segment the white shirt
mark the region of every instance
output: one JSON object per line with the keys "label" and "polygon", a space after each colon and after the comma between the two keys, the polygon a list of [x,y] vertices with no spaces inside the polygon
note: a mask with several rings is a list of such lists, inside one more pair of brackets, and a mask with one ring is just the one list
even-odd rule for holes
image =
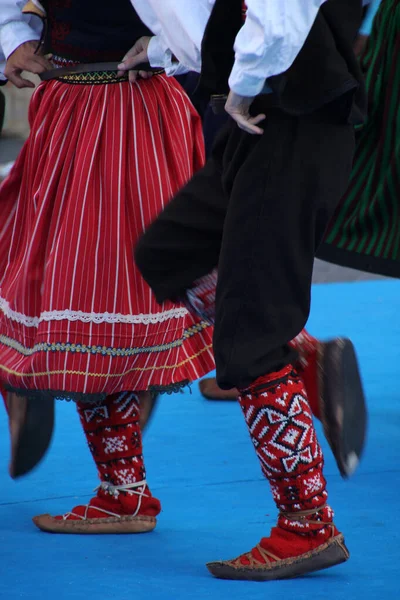
{"label": "white shirt", "polygon": [[21,11],[27,0],[17,1],[19,0],[0,0],[0,78],[1,80],[6,58],[12,54],[18,46],[28,41],[39,40],[42,28],[42,23],[40,19],[33,15],[23,15]]}
{"label": "white shirt", "polygon": [[[320,7],[327,0],[247,0],[247,18],[235,41],[235,62],[229,81],[230,88],[239,95],[250,96],[257,95],[262,90],[266,79],[286,71],[292,64],[305,42]],[[215,0],[130,0],[142,20],[154,34],[148,49],[150,64],[165,68],[168,75],[178,74],[190,70],[201,72],[201,42]],[[41,24],[36,17],[21,15],[20,10],[25,1],[0,0],[0,45],[6,58],[21,44],[30,39],[39,39]],[[172,63],[172,55],[178,60],[180,64]],[[365,4],[371,0],[363,0]]]}
{"label": "white shirt", "polygon": [[[229,81],[230,88],[236,93],[246,96],[254,96],[261,92],[267,78],[284,72],[291,66],[302,47],[310,31],[320,7],[327,0],[247,0],[247,18],[235,41],[235,63]],[[142,20],[156,36],[149,46],[149,58],[152,66],[166,66],[171,75],[171,52],[188,70],[201,71],[200,47],[205,28],[215,0],[131,0],[135,8]]]}

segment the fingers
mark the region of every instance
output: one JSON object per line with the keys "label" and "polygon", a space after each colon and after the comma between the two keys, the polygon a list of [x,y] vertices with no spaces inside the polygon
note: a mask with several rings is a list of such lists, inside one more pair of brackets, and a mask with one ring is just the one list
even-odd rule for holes
{"label": "fingers", "polygon": [[153,73],[140,70],[142,71],[129,71],[129,73],[128,77],[130,82],[134,82],[138,80],[140,78],[145,80],[150,79],[153,75]]}
{"label": "fingers", "polygon": [[7,73],[5,69],[4,75],[5,73],[6,78],[18,88],[20,89],[25,88],[33,88],[36,86],[33,82],[26,79],[21,76],[21,71],[18,71],[14,70]]}
{"label": "fingers", "polygon": [[230,116],[235,120],[238,125],[240,129],[252,135],[262,135],[264,132],[263,128],[256,126],[266,118],[266,115],[260,114],[255,117],[250,117],[250,115],[244,115],[240,113],[231,113]]}
{"label": "fingers", "polygon": [[4,73],[7,78],[18,88],[34,88],[35,84],[21,76],[22,71],[26,71],[38,75],[52,68],[49,58],[38,53],[38,43],[35,41],[28,41],[17,47],[7,60],[6,67]]}
{"label": "fingers", "polygon": [[118,66],[118,70],[123,72],[129,70],[133,70],[137,65],[147,61],[147,53],[143,51],[138,54],[132,55],[127,54],[123,60]]}
{"label": "fingers", "polygon": [[52,55],[44,56],[40,55],[36,55],[35,58],[36,58],[38,63],[43,69],[44,70],[49,70],[53,69],[53,66],[49,59]]}
{"label": "fingers", "polygon": [[[141,71],[135,71],[133,70],[128,72],[128,78],[130,82],[136,82],[139,77],[143,79],[149,79],[153,76],[153,72]],[[118,71],[117,74],[118,77],[124,76],[126,73],[126,71]]]}
{"label": "fingers", "polygon": [[38,75],[52,68],[52,65],[44,57],[38,56],[30,58],[22,64],[15,64],[11,61],[6,66],[4,73],[7,78],[15,85],[18,87],[35,87],[34,83],[26,79],[21,77],[22,70]]}
{"label": "fingers", "polygon": [[34,74],[38,75],[48,70],[52,69],[52,65],[45,58],[41,56],[35,56],[30,59],[23,67],[23,69]]}
{"label": "fingers", "polygon": [[140,44],[140,40],[134,44],[134,45],[125,55],[122,60],[122,62],[125,62],[128,58],[132,58],[136,56],[141,53],[144,49],[142,45]]}
{"label": "fingers", "polygon": [[134,67],[139,64],[143,62],[141,55],[141,53],[134,56],[130,56],[126,55],[122,63],[118,64],[118,76],[123,76],[129,70],[129,81],[134,82],[137,80],[138,72],[134,71]]}
{"label": "fingers", "polygon": [[[149,79],[153,76],[153,72],[143,71],[144,70],[137,71],[130,67],[131,63],[134,66],[143,62],[143,59],[140,58],[140,55],[136,55],[135,57],[129,58],[127,60],[125,56],[124,62],[118,65],[118,69],[117,75],[120,77],[124,75],[128,69],[128,78],[131,83],[136,82],[139,77],[143,79]],[[122,69],[123,66],[127,68]]]}
{"label": "fingers", "polygon": [[265,132],[264,131],[263,129],[259,127],[256,126],[267,118],[265,114],[260,114],[256,116],[249,119],[249,123],[250,123],[253,129],[254,133],[261,135]]}
{"label": "fingers", "polygon": [[36,65],[36,69],[43,69],[40,72],[54,68],[51,62],[52,55],[50,54],[44,55],[39,53],[35,53],[30,56],[25,67],[25,65],[22,67],[26,70],[29,70],[29,64]]}

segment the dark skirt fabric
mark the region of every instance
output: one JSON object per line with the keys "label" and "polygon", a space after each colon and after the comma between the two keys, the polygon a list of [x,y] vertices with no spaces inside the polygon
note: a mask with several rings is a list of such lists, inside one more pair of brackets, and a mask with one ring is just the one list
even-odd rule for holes
{"label": "dark skirt fabric", "polygon": [[347,192],[342,198],[328,229],[324,242],[318,252],[318,257],[337,264],[389,276],[400,277],[400,70],[400,0],[383,0],[374,22],[374,26],[361,62],[366,78],[369,100],[369,114],[367,122],[357,132],[357,146],[352,174]]}

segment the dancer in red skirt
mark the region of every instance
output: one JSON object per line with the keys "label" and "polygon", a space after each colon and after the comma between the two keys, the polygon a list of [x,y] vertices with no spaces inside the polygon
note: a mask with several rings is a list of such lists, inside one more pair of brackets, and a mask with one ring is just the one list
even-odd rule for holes
{"label": "dancer in red skirt", "polygon": [[[45,7],[30,3],[29,10],[41,15],[47,14],[43,53],[52,53],[52,63],[34,53],[38,43],[27,42],[20,46],[15,33],[15,51],[9,54],[5,74],[21,87],[21,59],[29,55],[35,72],[45,72],[49,80],[40,84],[33,96],[29,111],[31,133],[12,171],[0,189],[0,381],[8,402],[13,445],[11,473],[14,477],[27,472],[45,451],[51,434],[54,398],[76,400],[81,422],[100,475],[100,490],[88,506],[78,506],[62,517],[39,517],[34,521],[44,530],[66,532],[142,532],[154,529],[161,505],[148,488],[142,452],[139,397],[143,394],[177,390],[214,369],[211,347],[212,330],[207,322],[191,317],[184,306],[166,302],[160,306],[134,264],[132,250],[142,233],[170,199],[203,163],[203,143],[200,119],[177,81],[159,72],[133,82],[117,77],[116,66],[137,39],[150,33],[127,0],[116,0],[111,10],[91,0],[50,0]],[[63,67],[59,74],[48,71],[48,67]],[[37,39],[34,29],[31,40]]]}

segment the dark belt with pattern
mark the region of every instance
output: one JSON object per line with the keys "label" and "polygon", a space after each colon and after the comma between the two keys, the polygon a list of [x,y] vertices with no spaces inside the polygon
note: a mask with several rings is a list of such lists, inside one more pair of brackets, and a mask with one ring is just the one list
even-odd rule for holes
{"label": "dark belt with pattern", "polygon": [[[124,80],[124,77],[117,78],[116,74],[118,70],[118,62],[106,62],[102,63],[81,63],[74,66],[63,67],[49,70],[40,74],[41,81],[48,81],[54,79],[60,79],[66,81],[88,83],[105,83],[113,79],[119,81]],[[147,63],[138,64],[134,70],[150,72],[156,75],[164,72],[163,69],[152,67]],[[129,75],[127,71],[125,78]]]}

